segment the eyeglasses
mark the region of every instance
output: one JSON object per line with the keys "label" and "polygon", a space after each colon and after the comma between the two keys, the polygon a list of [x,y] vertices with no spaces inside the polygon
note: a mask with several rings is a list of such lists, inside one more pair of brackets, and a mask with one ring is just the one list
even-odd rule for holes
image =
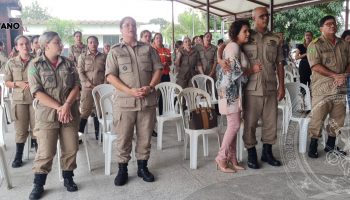
{"label": "eyeglasses", "polygon": [[267,14],[263,14],[259,16],[260,19],[264,19],[265,17],[268,18],[270,17],[270,14],[266,13]]}
{"label": "eyeglasses", "polygon": [[122,26],[123,28],[136,27],[136,24],[132,23],[124,23]]}
{"label": "eyeglasses", "polygon": [[328,27],[331,27],[333,24],[333,26],[337,26],[337,23],[335,22],[331,22],[323,24]]}

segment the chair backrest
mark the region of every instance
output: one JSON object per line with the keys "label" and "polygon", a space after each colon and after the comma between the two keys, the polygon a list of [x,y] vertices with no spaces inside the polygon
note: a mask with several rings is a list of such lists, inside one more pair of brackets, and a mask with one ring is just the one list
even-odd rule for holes
{"label": "chair backrest", "polygon": [[286,70],[285,73],[285,83],[289,83],[294,82],[293,78],[293,74],[290,72]]}
{"label": "chair backrest", "polygon": [[100,98],[100,102],[101,114],[103,122],[103,130],[106,131],[108,130],[107,124],[107,120],[113,120],[113,92],[111,92],[104,95]]}
{"label": "chair backrest", "polygon": [[100,102],[99,104],[98,98],[102,97],[104,95],[109,93],[113,93],[115,90],[115,88],[110,84],[101,84],[93,88],[92,93],[93,98],[96,109],[97,115],[99,118],[101,115],[100,110],[97,108],[100,107]]}
{"label": "chair backrest", "polygon": [[1,104],[4,108],[4,99],[9,97],[9,88],[7,88],[5,84],[4,77],[5,75],[4,74],[0,74],[0,79],[1,95]]}
{"label": "chair backrest", "polygon": [[311,97],[309,88],[304,84],[296,82],[292,83],[286,83],[285,86],[288,91],[290,96],[290,100],[292,108],[292,111],[305,110],[303,111],[311,110]]}
{"label": "chair backrest", "polygon": [[162,96],[163,114],[173,114],[177,112],[175,112],[175,108],[176,102],[175,101],[178,95],[182,90],[182,87],[174,83],[168,82],[164,82],[155,86],[156,89],[160,91]]}
{"label": "chair backrest", "polygon": [[205,106],[211,107],[211,98],[209,94],[203,90],[196,88],[190,87],[182,90],[178,96],[178,98],[180,101],[180,112],[182,116],[183,121],[186,128],[188,128],[187,123],[188,125],[188,121],[185,116],[184,106],[186,101],[187,109],[189,111],[191,111],[202,106],[203,106],[203,101],[202,99],[205,98],[205,99],[204,103],[206,100],[208,103],[209,104]]}
{"label": "chair backrest", "polygon": [[[194,76],[193,76],[191,80],[193,87],[195,87],[205,91],[208,93],[210,93],[212,101],[213,100],[217,100],[216,96],[215,95],[215,86],[214,79],[209,76],[203,74],[199,74]],[[210,86],[207,85],[208,81],[209,81]],[[209,87],[211,88],[209,89],[208,87]]]}

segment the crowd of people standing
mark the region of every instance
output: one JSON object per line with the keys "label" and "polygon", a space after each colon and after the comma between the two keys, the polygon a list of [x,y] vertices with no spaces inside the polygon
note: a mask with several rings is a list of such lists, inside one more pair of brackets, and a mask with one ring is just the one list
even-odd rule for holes
{"label": "crowd of people standing", "polygon": [[[112,46],[108,43],[104,43],[102,52],[98,51],[99,42],[96,36],[88,36],[85,45],[82,39],[82,32],[77,31],[73,34],[75,42],[69,49],[68,57],[61,56],[63,46],[60,36],[55,32],[49,31],[30,39],[22,35],[15,38],[15,52],[9,60],[0,53],[1,73],[5,74],[5,85],[12,89],[12,110],[15,123],[16,139],[16,155],[11,167],[21,167],[24,144],[29,134],[33,137],[33,143],[37,150],[33,168],[34,176],[34,186],[29,199],[39,199],[43,195],[47,174],[51,171],[53,159],[56,153],[56,142],[60,139],[62,174],[67,191],[73,192],[79,190],[73,179],[76,166],[76,155],[79,147],[78,132],[83,133],[89,116],[94,117],[95,139],[99,140],[99,122],[94,102],[91,91],[98,85],[106,83],[110,84],[116,89],[113,103],[113,128],[118,133],[117,146],[118,173],[114,181],[115,186],[122,186],[128,182],[128,164],[132,147],[132,138],[136,129],[136,156],[138,168],[137,175],[147,182],[154,182],[155,178],[148,168],[152,136],[158,136],[154,130],[156,118],[156,106],[162,112],[162,100],[157,98],[156,85],[161,82],[170,82],[170,73],[177,73],[176,83],[183,88],[192,87],[191,78],[197,74],[203,74],[213,78],[216,82],[220,113],[227,116],[227,127],[222,143],[215,160],[219,170],[226,173],[234,173],[246,168],[236,160],[236,141],[242,118],[244,119],[243,141],[248,151],[247,167],[258,170],[262,165],[258,162],[256,130],[258,121],[262,119],[262,150],[261,161],[277,167],[283,164],[272,154],[272,147],[277,141],[278,102],[285,97],[284,72],[283,40],[279,35],[268,30],[269,14],[266,8],[258,7],[252,12],[253,28],[248,21],[238,20],[232,23],[229,29],[230,40],[225,43],[218,41],[218,46],[212,45],[212,34],[208,32],[193,38],[186,37],[181,41],[176,42],[173,58],[170,50],[164,47],[162,33],[152,34],[148,29],[141,32],[140,41],[137,40],[136,21],[131,17],[124,17],[120,23],[122,41]],[[318,158],[317,144],[325,117],[329,115],[335,121],[338,127],[328,126],[329,134],[325,151],[338,150],[335,144],[336,137],[344,123],[346,90],[341,89],[345,87],[350,67],[349,31],[345,31],[341,38],[336,37],[337,25],[334,16],[326,16],[320,20],[321,37],[313,39],[314,32],[305,31],[303,44],[297,46],[296,58],[301,60],[299,66],[300,82],[311,88],[313,113],[308,131],[311,139],[308,155],[312,158]],[[34,110],[32,105],[35,97],[37,102]],[[173,64],[174,72],[170,71]],[[338,97],[336,102],[334,96]]]}

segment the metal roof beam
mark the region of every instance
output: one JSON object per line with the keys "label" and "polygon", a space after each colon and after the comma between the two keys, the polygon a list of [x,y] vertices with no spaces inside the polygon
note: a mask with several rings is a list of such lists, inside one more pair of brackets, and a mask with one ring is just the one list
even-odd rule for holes
{"label": "metal roof beam", "polygon": [[263,2],[256,0],[247,0],[247,1],[258,4],[262,6],[269,7],[269,4],[267,4]]}

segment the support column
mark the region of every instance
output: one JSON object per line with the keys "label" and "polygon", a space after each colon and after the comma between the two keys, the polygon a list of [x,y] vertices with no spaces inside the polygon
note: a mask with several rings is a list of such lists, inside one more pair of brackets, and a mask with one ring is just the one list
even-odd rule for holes
{"label": "support column", "polygon": [[172,52],[176,53],[175,52],[175,35],[174,31],[175,33],[174,22],[174,4],[173,0],[171,0],[172,8]]}
{"label": "support column", "polygon": [[349,26],[348,28],[349,24],[349,0],[346,0],[346,4],[345,17],[345,30],[348,30]]}
{"label": "support column", "polygon": [[211,31],[210,30],[210,14],[209,10],[210,4],[209,0],[207,0],[207,32]]}
{"label": "support column", "polygon": [[273,31],[274,26],[273,28],[273,22],[274,8],[273,10],[274,6],[274,0],[270,0],[270,8],[269,6],[270,14],[270,18],[269,27],[270,31]]}

